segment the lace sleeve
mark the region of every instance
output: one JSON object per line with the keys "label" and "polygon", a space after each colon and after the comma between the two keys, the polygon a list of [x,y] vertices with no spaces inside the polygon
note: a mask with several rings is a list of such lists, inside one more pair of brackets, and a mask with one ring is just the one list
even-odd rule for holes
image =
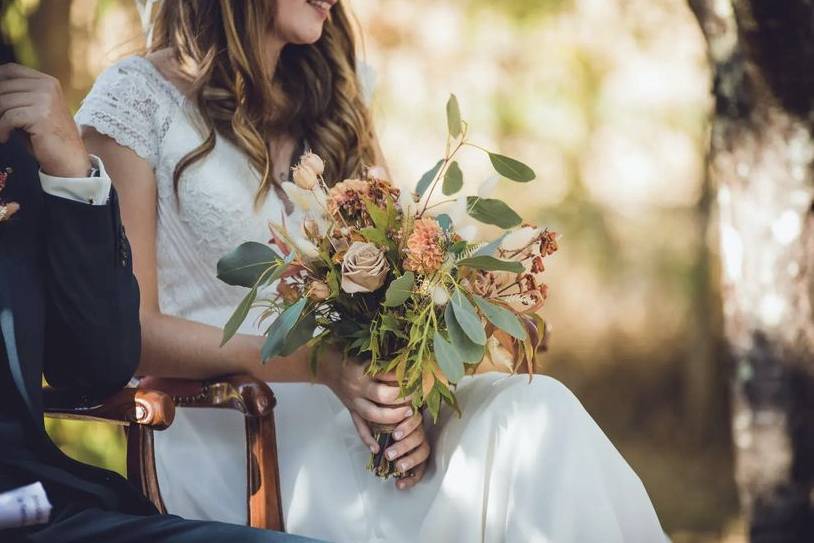
{"label": "lace sleeve", "polygon": [[168,127],[171,99],[156,79],[156,74],[150,73],[145,65],[148,61],[140,57],[131,57],[120,62],[107,69],[96,81],[92,89],[85,99],[76,115],[77,125],[93,127],[99,132],[112,138],[119,144],[131,149],[147,161],[155,168],[158,162],[161,143]]}

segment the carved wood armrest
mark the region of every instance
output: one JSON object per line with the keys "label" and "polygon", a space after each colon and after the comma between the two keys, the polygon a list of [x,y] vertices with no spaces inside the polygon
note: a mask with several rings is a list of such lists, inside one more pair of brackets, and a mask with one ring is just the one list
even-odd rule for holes
{"label": "carved wood armrest", "polygon": [[45,415],[54,418],[89,420],[99,420],[123,425],[138,424],[157,430],[163,430],[170,426],[174,418],[175,408],[171,397],[163,392],[157,390],[125,388],[121,390],[103,401],[93,401],[83,394],[47,387],[43,387],[43,396]]}
{"label": "carved wood armrest", "polygon": [[146,377],[141,379],[139,389],[162,391],[171,397],[176,407],[200,407],[233,409],[242,413],[247,417],[263,417],[271,413],[277,402],[273,393],[265,382],[245,374],[236,374],[203,381],[194,380]]}

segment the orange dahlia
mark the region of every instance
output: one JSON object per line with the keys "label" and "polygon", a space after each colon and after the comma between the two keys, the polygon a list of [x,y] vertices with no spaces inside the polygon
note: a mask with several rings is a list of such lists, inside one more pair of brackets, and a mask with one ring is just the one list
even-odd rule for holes
{"label": "orange dahlia", "polygon": [[439,224],[434,218],[424,217],[415,222],[414,229],[407,241],[406,248],[407,259],[404,266],[407,270],[425,274],[432,273],[440,268],[444,259],[444,252],[442,246],[442,238],[443,232]]}

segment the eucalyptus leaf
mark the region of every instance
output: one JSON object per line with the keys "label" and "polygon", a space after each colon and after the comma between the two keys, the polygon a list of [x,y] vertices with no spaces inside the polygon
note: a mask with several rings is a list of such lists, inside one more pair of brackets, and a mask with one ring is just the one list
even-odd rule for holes
{"label": "eucalyptus leaf", "polygon": [[496,171],[504,177],[510,180],[518,182],[528,182],[536,179],[536,174],[530,167],[519,161],[506,156],[490,152],[489,157],[492,164]]}
{"label": "eucalyptus leaf", "polygon": [[502,201],[495,199],[481,198],[474,196],[469,196],[467,199],[467,212],[470,216],[483,223],[497,226],[504,229],[512,228],[521,224],[523,220],[518,214]]}
{"label": "eucalyptus leaf", "polygon": [[252,288],[261,276],[268,268],[282,259],[269,246],[261,243],[249,241],[242,244],[232,251],[222,257],[217,264],[217,277],[222,281],[230,285]]}
{"label": "eucalyptus leaf", "polygon": [[225,325],[223,330],[223,334],[220,346],[225,345],[235,334],[246,318],[250,309],[256,298],[257,292],[256,287],[251,289],[236,308]]}
{"label": "eucalyptus leaf", "polygon": [[474,307],[471,303],[461,291],[456,289],[451,298],[451,303],[454,313],[456,319],[467,336],[471,341],[479,345],[485,345],[487,339],[483,325]]}
{"label": "eucalyptus leaf", "polygon": [[490,242],[483,246],[475,252],[472,256],[493,256],[501,244],[506,235],[506,233],[498,238]]}
{"label": "eucalyptus leaf", "polygon": [[449,133],[454,139],[461,135],[462,129],[461,117],[459,105],[455,95],[451,93],[446,106],[447,119]]}
{"label": "eucalyptus leaf", "polygon": [[309,312],[301,317],[287,335],[280,355],[283,356],[288,356],[292,354],[303,345],[313,338],[317,324],[314,312]]}
{"label": "eucalyptus leaf", "polygon": [[452,231],[452,220],[448,214],[441,214],[436,217],[436,220],[444,231]]}
{"label": "eucalyptus leaf", "polygon": [[261,350],[261,359],[264,363],[271,358],[282,354],[287,336],[296,324],[308,300],[303,297],[289,307],[278,316],[268,329],[267,333],[267,337]]}
{"label": "eucalyptus leaf", "polygon": [[526,329],[522,324],[516,315],[509,310],[498,305],[494,304],[479,296],[473,295],[475,303],[487,319],[493,324],[510,335],[521,341],[525,340],[528,336]]}
{"label": "eucalyptus leaf", "polygon": [[521,262],[501,260],[491,256],[475,256],[463,259],[457,262],[457,266],[461,266],[488,271],[503,271],[515,273],[520,273],[524,271],[524,267]]}
{"label": "eucalyptus leaf", "polygon": [[285,258],[264,281],[265,285],[271,284],[278,280],[286,270],[291,262],[294,260],[296,255],[292,250]]}
{"label": "eucalyptus leaf", "polygon": [[463,187],[463,174],[457,162],[458,161],[453,161],[447,169],[445,173],[442,188],[443,194],[449,196],[458,192]]}
{"label": "eucalyptus leaf", "polygon": [[431,169],[424,174],[419,181],[416,186],[415,191],[419,197],[423,196],[423,195],[429,187],[432,182],[435,178],[443,164],[445,160],[439,160],[432,169]]}
{"label": "eucalyptus leaf", "polygon": [[444,317],[449,337],[453,345],[461,355],[464,362],[472,364],[481,362],[484,356],[484,346],[472,342],[463,330],[455,317],[452,304],[447,304],[445,311]]}
{"label": "eucalyptus leaf", "polygon": [[436,331],[433,340],[433,347],[439,367],[451,383],[457,383],[464,375],[464,366],[462,358],[458,351]]}
{"label": "eucalyptus leaf", "polygon": [[415,277],[413,273],[408,271],[403,275],[392,282],[385,293],[385,299],[382,304],[386,307],[395,307],[403,304],[412,295],[412,291],[415,281]]}

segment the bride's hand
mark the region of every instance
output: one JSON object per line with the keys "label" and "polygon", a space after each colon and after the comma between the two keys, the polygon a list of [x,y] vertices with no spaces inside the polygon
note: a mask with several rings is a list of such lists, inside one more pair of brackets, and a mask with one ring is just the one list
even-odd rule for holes
{"label": "bride's hand", "polygon": [[404,405],[405,400],[399,397],[399,387],[375,380],[365,373],[363,365],[349,361],[343,363],[340,355],[333,355],[338,359],[326,361],[320,365],[318,374],[320,381],[331,389],[350,412],[355,427],[361,439],[373,453],[378,453],[379,446],[372,434],[367,421],[382,424],[398,424],[413,416],[412,406]]}
{"label": "bride's hand", "polygon": [[423,425],[423,417],[420,412],[403,421],[393,432],[393,437],[397,442],[386,449],[385,454],[389,460],[395,461],[399,471],[409,475],[396,481],[397,488],[401,490],[409,489],[419,482],[424,476],[427,461],[431,451]]}

